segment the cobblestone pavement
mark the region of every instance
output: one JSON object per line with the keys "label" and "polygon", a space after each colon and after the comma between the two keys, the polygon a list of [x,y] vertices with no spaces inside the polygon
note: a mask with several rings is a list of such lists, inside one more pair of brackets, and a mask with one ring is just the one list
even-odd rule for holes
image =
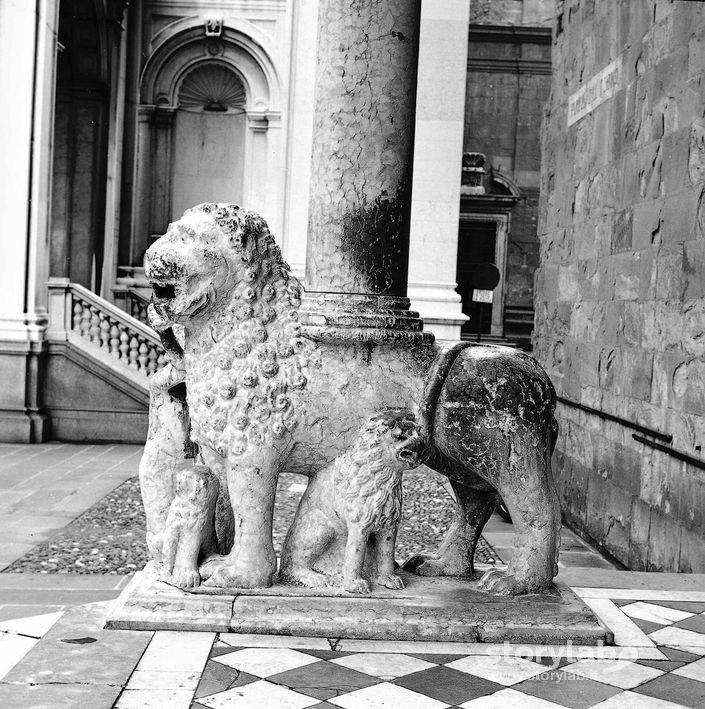
{"label": "cobblestone pavement", "polygon": [[[5,572],[35,572],[54,573],[59,572],[89,574],[102,573],[129,574],[143,567],[149,559],[145,539],[145,520],[138,479],[134,477],[127,480],[49,539],[41,543],[6,568]],[[424,473],[409,472],[404,478],[404,518],[397,545],[397,557],[402,560],[424,550],[437,548],[449,524],[453,508],[453,504],[441,476],[431,471]],[[274,529],[274,548],[279,552],[306,484],[305,477],[283,473],[280,478],[277,492]],[[499,561],[498,554],[482,539],[476,554],[477,561],[483,563]]]}
{"label": "cobblestone pavement", "polygon": [[133,445],[83,445],[53,443],[28,445],[0,444],[0,570],[56,533],[126,480],[136,474],[142,447]]}

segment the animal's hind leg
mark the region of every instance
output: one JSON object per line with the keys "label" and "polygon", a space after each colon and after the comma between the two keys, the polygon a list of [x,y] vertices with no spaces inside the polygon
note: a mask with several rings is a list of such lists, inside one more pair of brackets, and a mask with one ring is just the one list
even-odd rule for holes
{"label": "animal's hind leg", "polygon": [[[458,476],[464,479],[462,483],[449,476],[449,481],[455,494],[455,512],[453,521],[437,553],[433,556],[417,555],[409,559],[403,566],[405,570],[426,576],[464,576],[472,574],[475,550],[483,528],[494,510],[497,494],[493,487],[474,474],[465,470]],[[451,471],[442,471],[451,476]]]}
{"label": "animal's hind leg", "polygon": [[309,587],[320,587],[327,586],[329,582],[328,576],[313,569],[314,564],[327,549],[335,539],[335,530],[329,523],[324,514],[313,506],[309,506],[305,500],[300,503],[300,507],[284,542],[281,556],[280,577],[285,580],[297,582]]}
{"label": "animal's hind leg", "polygon": [[560,539],[561,518],[559,501],[550,477],[550,451],[540,445],[532,445],[531,438],[515,441],[509,454],[508,469],[509,475],[498,481],[498,488],[511,515],[515,531],[515,543],[512,559],[506,571],[492,570],[486,573],[482,580],[483,587],[496,593],[513,594],[539,592],[549,587],[558,570],[557,562]]}

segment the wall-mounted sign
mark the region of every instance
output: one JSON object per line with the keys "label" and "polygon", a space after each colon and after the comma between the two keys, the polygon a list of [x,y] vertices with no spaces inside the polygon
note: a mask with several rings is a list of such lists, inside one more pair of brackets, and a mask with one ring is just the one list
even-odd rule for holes
{"label": "wall-mounted sign", "polygon": [[619,88],[622,60],[621,55],[597,74],[591,78],[579,89],[569,97],[568,108],[568,127],[576,122],[613,96]]}
{"label": "wall-mounted sign", "polygon": [[474,289],[472,299],[474,302],[491,303],[493,302],[493,290]]}

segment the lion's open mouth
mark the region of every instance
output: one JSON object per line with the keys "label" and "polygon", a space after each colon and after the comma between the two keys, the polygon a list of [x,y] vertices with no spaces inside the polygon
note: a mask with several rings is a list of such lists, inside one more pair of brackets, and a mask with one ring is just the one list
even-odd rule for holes
{"label": "lion's open mouth", "polygon": [[417,465],[419,461],[419,458],[416,452],[406,449],[405,450],[401,450],[398,454],[399,459],[409,465]]}
{"label": "lion's open mouth", "polygon": [[152,286],[155,298],[159,300],[170,300],[176,297],[176,292],[174,284],[169,283],[165,284],[152,283]]}

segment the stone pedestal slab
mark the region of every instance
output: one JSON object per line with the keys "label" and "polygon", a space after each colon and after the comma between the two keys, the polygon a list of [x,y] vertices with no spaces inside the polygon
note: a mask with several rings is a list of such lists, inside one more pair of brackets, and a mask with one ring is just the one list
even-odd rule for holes
{"label": "stone pedestal slab", "polygon": [[145,630],[190,630],[363,639],[501,643],[562,644],[569,642],[582,645],[612,644],[613,634],[600,624],[590,609],[565,586],[559,583],[550,593],[509,598],[478,591],[477,579],[427,578],[401,572],[407,588],[397,592],[376,586],[370,595],[358,596],[333,589],[323,591],[276,584],[268,589],[219,589],[199,588],[195,593],[188,593],[158,581],[151,562],[125,590],[108,614],[105,628]]}

